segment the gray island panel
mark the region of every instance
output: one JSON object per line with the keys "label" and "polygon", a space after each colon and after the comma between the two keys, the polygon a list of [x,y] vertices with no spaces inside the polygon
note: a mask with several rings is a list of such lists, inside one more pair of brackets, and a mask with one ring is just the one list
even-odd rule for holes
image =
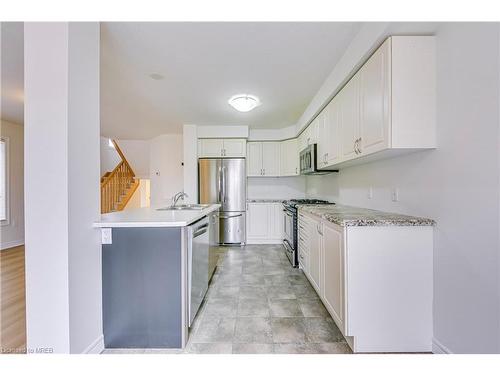
{"label": "gray island panel", "polygon": [[103,317],[104,342],[106,348],[182,348],[182,316],[181,253],[182,249],[181,228],[149,228],[112,228],[112,244],[102,246]]}

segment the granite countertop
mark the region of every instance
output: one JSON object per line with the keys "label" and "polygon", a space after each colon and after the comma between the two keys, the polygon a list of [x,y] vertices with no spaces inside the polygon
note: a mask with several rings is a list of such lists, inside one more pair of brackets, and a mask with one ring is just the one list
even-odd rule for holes
{"label": "granite countertop", "polygon": [[112,213],[102,214],[99,222],[94,223],[94,227],[108,228],[119,227],[180,227],[187,226],[196,221],[219,209],[220,204],[213,204],[202,210],[157,210],[163,207],[129,209]]}
{"label": "granite countertop", "polygon": [[283,199],[247,199],[247,202],[250,203],[281,203],[285,200]]}
{"label": "granite countertop", "polygon": [[299,205],[299,212],[307,212],[320,217],[328,221],[341,226],[431,226],[435,225],[435,221],[431,219],[381,211],[356,207],[333,204],[331,205]]}

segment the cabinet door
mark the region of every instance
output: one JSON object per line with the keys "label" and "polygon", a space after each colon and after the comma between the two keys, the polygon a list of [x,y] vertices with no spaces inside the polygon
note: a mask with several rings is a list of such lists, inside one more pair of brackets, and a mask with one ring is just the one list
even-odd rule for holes
{"label": "cabinet door", "polygon": [[269,210],[269,205],[266,203],[247,203],[247,234],[248,240],[257,239],[268,239],[270,233]]}
{"label": "cabinet door", "polygon": [[309,279],[312,285],[320,295],[321,287],[321,236],[319,226],[322,224],[318,221],[311,219],[310,223],[309,248]]}
{"label": "cabinet door", "polygon": [[284,216],[282,205],[281,203],[268,203],[269,208],[270,228],[270,232],[269,239],[279,241],[283,241],[283,227],[284,219],[283,214]]}
{"label": "cabinet door", "polygon": [[340,104],[336,96],[330,103],[327,107],[327,111],[326,115],[325,126],[327,130],[324,135],[328,138],[327,161],[327,166],[330,166],[340,162],[342,157],[341,146],[341,130],[342,132],[341,123],[341,109]]}
{"label": "cabinet door", "polygon": [[247,142],[247,176],[262,176],[262,142]]}
{"label": "cabinet door", "polygon": [[297,138],[281,142],[280,147],[280,176],[293,176],[299,174],[299,163],[298,142]]}
{"label": "cabinet door", "polygon": [[319,119],[317,116],[309,126],[308,135],[308,145],[313,144],[318,142],[318,133]]}
{"label": "cabinet door", "polygon": [[322,264],[323,268],[322,273],[323,280],[322,284],[323,288],[322,292],[323,300],[327,308],[343,333],[344,323],[344,268],[343,235],[341,229],[337,229],[327,224],[323,226],[323,249],[322,253],[323,257]]}
{"label": "cabinet door", "polygon": [[390,58],[389,41],[386,41],[372,56],[364,65],[358,74],[360,77],[361,118],[360,125],[360,147],[363,154],[369,154],[389,147],[389,132],[390,128],[389,111],[389,90],[390,86],[389,61]]}
{"label": "cabinet door", "polygon": [[299,213],[298,224],[298,257],[299,263],[303,271],[307,275],[309,275],[309,248],[310,226],[308,221],[306,217]]}
{"label": "cabinet door", "polygon": [[305,129],[298,137],[297,139],[298,145],[298,152],[300,155],[300,151],[304,150],[307,146],[307,134]]}
{"label": "cabinet door", "polygon": [[359,136],[359,76],[357,73],[345,86],[338,95],[340,101],[342,121],[342,152],[344,161],[357,157],[355,150],[355,143]]}
{"label": "cabinet door", "polygon": [[262,167],[264,176],[279,176],[279,171],[280,161],[279,163],[280,155],[280,146],[279,142],[262,142]]}
{"label": "cabinet door", "polygon": [[317,154],[317,158],[318,168],[322,168],[322,167],[326,166],[330,140],[328,132],[329,131],[328,126],[328,106],[323,109],[323,111],[317,116],[318,124],[318,131]]}
{"label": "cabinet door", "polygon": [[246,155],[246,140],[244,139],[224,139],[223,142],[224,156],[227,157],[245,157]]}
{"label": "cabinet door", "polygon": [[223,139],[200,139],[198,143],[198,148],[199,146],[198,153],[199,157],[221,157],[222,155],[223,143]]}

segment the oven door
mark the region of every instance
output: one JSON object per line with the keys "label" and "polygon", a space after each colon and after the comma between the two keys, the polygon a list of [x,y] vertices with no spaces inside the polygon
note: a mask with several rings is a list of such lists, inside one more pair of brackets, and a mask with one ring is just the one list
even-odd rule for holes
{"label": "oven door", "polygon": [[283,209],[283,220],[284,226],[283,224],[284,232],[284,240],[287,241],[290,246],[294,247],[294,232],[293,234],[294,228],[293,222],[294,220],[293,215],[289,210],[285,209]]}

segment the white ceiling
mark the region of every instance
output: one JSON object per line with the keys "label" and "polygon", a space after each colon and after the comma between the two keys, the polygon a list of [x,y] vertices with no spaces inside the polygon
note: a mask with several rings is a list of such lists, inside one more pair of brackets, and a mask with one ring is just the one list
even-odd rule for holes
{"label": "white ceiling", "polygon": [[[101,28],[101,131],[103,135],[124,139],[147,139],[163,133],[181,133],[183,124],[210,125],[247,125],[253,128],[279,128],[291,125],[296,122],[360,28],[362,23],[125,23],[102,23]],[[253,111],[240,114],[227,104],[228,98],[237,93],[248,93],[256,95],[261,99],[262,105]],[[149,76],[153,72],[164,76],[164,80],[153,80]]]}
{"label": "white ceiling", "polygon": [[24,100],[23,96],[24,86],[24,58],[23,47],[24,31],[22,22],[1,22],[1,119],[22,124],[24,123]]}

